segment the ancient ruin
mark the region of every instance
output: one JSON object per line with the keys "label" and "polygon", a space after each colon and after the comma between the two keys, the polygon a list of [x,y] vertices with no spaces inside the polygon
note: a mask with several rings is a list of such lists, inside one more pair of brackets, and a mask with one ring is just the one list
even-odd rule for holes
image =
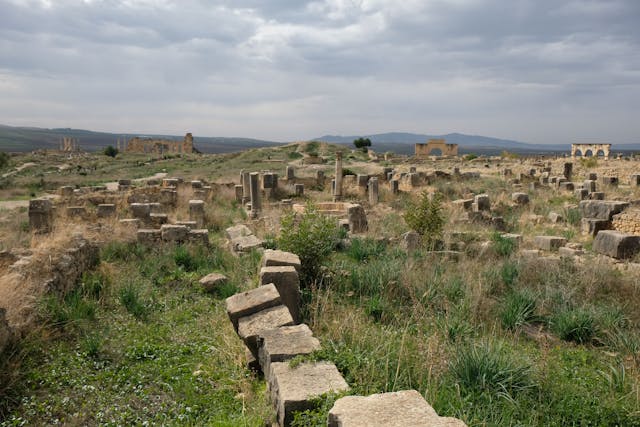
{"label": "ancient ruin", "polygon": [[128,153],[149,153],[161,155],[164,154],[189,154],[194,153],[193,138],[191,133],[187,133],[182,141],[176,141],[161,139],[138,137],[134,137],[129,140],[124,151]]}
{"label": "ancient ruin", "polygon": [[571,144],[571,158],[582,157],[598,157],[601,152],[605,160],[609,159],[611,147],[612,144]]}
{"label": "ancient ruin", "polygon": [[415,156],[418,157],[441,156],[445,157],[456,156],[458,155],[458,144],[447,144],[445,139],[431,139],[426,143],[415,143]]}
{"label": "ancient ruin", "polygon": [[59,146],[60,151],[69,152],[76,152],[80,151],[79,142],[79,138],[67,137],[66,136],[61,138]]}

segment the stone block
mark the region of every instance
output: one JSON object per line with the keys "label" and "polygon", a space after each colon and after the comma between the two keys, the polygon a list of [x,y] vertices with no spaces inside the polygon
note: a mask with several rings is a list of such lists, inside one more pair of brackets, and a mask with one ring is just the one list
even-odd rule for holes
{"label": "stone block", "polygon": [[190,243],[200,244],[205,246],[209,245],[209,231],[206,229],[190,229],[187,227],[188,230],[187,239]]}
{"label": "stone block", "polygon": [[149,217],[149,222],[154,226],[160,228],[163,224],[167,224],[168,222],[168,216],[167,214],[159,213],[151,213]]}
{"label": "stone block", "polygon": [[304,194],[304,184],[299,183],[295,183],[297,184],[294,184],[294,192],[296,196],[303,196]]}
{"label": "stone block", "polygon": [[640,252],[640,236],[633,235],[611,230],[605,230],[598,232],[593,243],[593,251],[597,253],[609,256],[618,259],[628,259]]}
{"label": "stone block", "polygon": [[144,245],[152,246],[156,244],[161,241],[161,230],[157,229],[139,229],[136,234],[137,236],[137,242]]}
{"label": "stone block", "polygon": [[150,213],[150,207],[149,203],[131,203],[130,206],[130,210],[133,217],[140,219],[144,221],[148,220]]}
{"label": "stone block", "polygon": [[254,249],[261,248],[264,243],[263,239],[260,239],[253,235],[245,236],[238,237],[232,240],[231,243],[232,250],[239,252],[248,252]]}
{"label": "stone block", "polygon": [[294,266],[271,266],[267,267],[262,267],[259,274],[261,287],[268,284],[274,284],[280,294],[283,304],[288,308],[295,323],[300,322],[300,282],[298,274]]}
{"label": "stone block", "polygon": [[207,275],[201,278],[199,282],[205,292],[211,293],[216,291],[216,289],[228,283],[228,277],[222,274],[214,272]]}
{"label": "stone block", "polygon": [[619,213],[629,206],[629,202],[591,200],[580,201],[579,206],[582,218],[590,218],[611,221],[614,215]]}
{"label": "stone block", "polygon": [[575,187],[574,183],[572,182],[561,182],[559,186],[560,189],[566,191],[574,191]]}
{"label": "stone block", "polygon": [[524,205],[529,203],[529,197],[527,193],[517,192],[511,194],[512,201],[519,205]]}
{"label": "stone block", "polygon": [[589,198],[592,200],[599,200],[603,201],[605,198],[605,193],[603,192],[593,192],[589,194]]}
{"label": "stone block", "polygon": [[594,173],[592,172],[588,174],[588,179],[593,181],[597,181],[598,177],[597,173]]}
{"label": "stone block", "polygon": [[283,266],[291,266],[295,268],[299,273],[301,265],[300,258],[295,254],[290,252],[282,251],[278,250],[266,249],[262,257],[262,267]]}
{"label": "stone block", "polygon": [[347,217],[349,221],[350,229],[351,233],[362,233],[367,231],[368,227],[368,223],[365,211],[363,207],[359,204],[351,204],[347,206]]}
{"label": "stone block", "polygon": [[196,221],[176,221],[175,224],[178,225],[182,225],[186,226],[189,230],[195,229],[197,228],[197,224]]}
{"label": "stone block", "polygon": [[191,180],[191,185],[192,189],[201,189],[203,188],[203,184],[202,181],[198,180],[193,180],[192,182]]}
{"label": "stone block", "polygon": [[520,234],[508,233],[504,233],[500,235],[503,239],[511,240],[512,241],[517,245],[521,244],[523,239],[522,235]]}
{"label": "stone block", "polygon": [[236,331],[237,331],[239,318],[249,316],[265,309],[282,305],[281,298],[274,284],[256,288],[245,292],[239,293],[227,298],[225,301],[227,313]]}
{"label": "stone block", "polygon": [[636,187],[640,186],[640,174],[636,173],[637,174],[632,174],[630,177],[630,184],[632,187]]}
{"label": "stone block", "polygon": [[548,216],[549,221],[552,223],[559,223],[564,221],[564,218],[559,214],[555,212],[550,212]]}
{"label": "stone block", "polygon": [[160,196],[159,200],[161,204],[171,206],[176,206],[178,197],[177,192],[177,191],[166,188],[163,188],[160,192]]}
{"label": "stone block", "polygon": [[582,188],[574,191],[574,194],[577,199],[581,201],[581,200],[585,200],[588,198],[589,192],[587,189],[583,188]]}
{"label": "stone block", "polygon": [[576,249],[567,247],[560,247],[558,250],[558,254],[562,257],[567,257],[569,258],[577,256],[585,254],[584,253],[584,251],[580,249]]}
{"label": "stone block", "polygon": [[309,354],[321,348],[319,340],[313,336],[312,332],[306,324],[302,324],[294,326],[285,326],[260,332],[258,338],[258,359],[263,372],[268,382],[271,373],[270,368],[271,363],[286,361],[300,355]]}
{"label": "stone block", "polygon": [[85,207],[81,206],[68,206],[66,209],[66,215],[71,218],[83,218],[85,217],[87,213]]}
{"label": "stone block", "polygon": [[617,186],[619,181],[617,176],[604,176],[600,177],[600,182],[602,185],[611,186]]}
{"label": "stone block", "polygon": [[114,204],[99,204],[97,207],[97,216],[100,218],[105,218],[115,216],[116,212],[116,205]]}
{"label": "stone block", "polygon": [[448,417],[440,417],[436,412],[426,401],[419,392],[412,390],[376,394],[368,396],[346,396],[337,400],[329,412],[328,419],[328,427],[405,427],[409,426],[440,427],[466,427],[465,423],[459,419]]}
{"label": "stone block", "polygon": [[241,224],[227,228],[225,231],[226,235],[229,240],[232,240],[236,238],[245,236],[249,236],[253,234],[251,230],[246,226]]}
{"label": "stone block", "polygon": [[473,199],[458,199],[451,202],[454,206],[464,210],[470,210],[474,201]]}
{"label": "stone block", "polygon": [[46,233],[50,231],[53,225],[53,206],[51,200],[47,199],[33,199],[29,201],[29,207],[28,212],[30,231]]}
{"label": "stone block", "polygon": [[59,188],[59,192],[60,196],[66,198],[70,197],[74,195],[74,187],[70,186],[63,186]]}
{"label": "stone block", "polygon": [[603,219],[583,218],[581,220],[581,232],[588,235],[595,236],[598,232],[602,230],[606,230],[611,228],[611,222],[607,220]]}
{"label": "stone block", "polygon": [[530,250],[532,249],[524,249],[520,251],[520,255],[524,258],[529,259],[535,259],[540,257],[540,251],[536,249]]}
{"label": "stone block", "polygon": [[187,226],[179,225],[165,224],[161,226],[161,230],[162,240],[166,242],[176,242],[178,243],[187,241],[188,231]]}
{"label": "stone block", "polygon": [[138,219],[122,219],[118,221],[118,224],[123,227],[133,229],[138,229],[141,225],[141,221]]}
{"label": "stone block", "polygon": [[164,178],[162,181],[162,187],[167,188],[177,188],[179,183],[179,181],[178,179],[170,178]]}
{"label": "stone block", "polygon": [[567,240],[566,238],[555,236],[535,236],[534,241],[534,245],[538,248],[545,251],[553,251],[566,244]]}
{"label": "stone block", "polygon": [[266,330],[277,328],[283,326],[292,326],[294,322],[287,307],[282,304],[277,306],[268,308],[251,315],[245,317],[241,317],[238,321],[238,334],[255,357],[258,357],[257,339],[260,333]]}
{"label": "stone block", "polygon": [[303,363],[293,368],[286,362],[271,363],[271,373],[268,383],[272,401],[276,410],[279,426],[290,426],[293,419],[293,412],[314,409],[313,399],[325,393],[334,392],[338,393],[348,391],[349,387],[333,363],[327,362]]}
{"label": "stone block", "polygon": [[165,213],[163,210],[162,204],[158,202],[151,202],[153,203],[149,203],[150,209],[150,213],[153,214],[158,214]]}
{"label": "stone block", "polygon": [[476,207],[477,211],[486,211],[490,210],[490,200],[488,195],[486,194],[479,194],[481,195],[476,195],[474,198],[474,203],[478,206]]}
{"label": "stone block", "polygon": [[583,188],[587,190],[588,190],[589,193],[595,192],[596,190],[596,181],[594,180],[585,180],[583,183]]}

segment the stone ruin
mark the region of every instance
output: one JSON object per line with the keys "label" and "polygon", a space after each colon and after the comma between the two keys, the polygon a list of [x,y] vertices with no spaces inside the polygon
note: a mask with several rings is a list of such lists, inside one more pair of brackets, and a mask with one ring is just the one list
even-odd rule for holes
{"label": "stone ruin", "polygon": [[[298,255],[286,252],[266,250],[263,255],[259,286],[248,291],[239,293],[226,299],[227,314],[236,332],[246,346],[247,367],[263,373],[271,401],[277,415],[277,426],[290,426],[296,412],[315,409],[315,399],[326,393],[348,393],[350,388],[334,364],[327,361],[304,361],[294,366],[288,363],[297,356],[309,355],[322,347],[308,325],[299,323],[300,285],[298,273],[301,266]],[[361,426],[376,427],[430,425],[461,427],[466,425],[459,419],[439,416],[416,390],[408,390],[398,392],[377,394],[369,396],[346,396],[337,400],[329,412],[328,426]]]}
{"label": "stone ruin", "polygon": [[415,157],[421,158],[428,157],[434,155],[434,151],[440,151],[440,156],[447,157],[452,157],[458,155],[458,144],[446,144],[446,139],[431,139],[426,143],[415,143]]}
{"label": "stone ruin", "polygon": [[588,152],[594,157],[598,156],[598,152],[602,151],[605,160],[609,159],[612,144],[571,144],[571,157],[575,158],[579,155],[583,157],[588,157]]}
{"label": "stone ruin", "polygon": [[66,137],[62,137],[60,141],[59,147],[60,151],[67,152],[76,152],[80,151],[79,143],[79,139],[78,138]]}
{"label": "stone ruin", "polygon": [[182,141],[176,141],[161,139],[134,137],[129,140],[124,151],[128,153],[151,153],[160,155],[165,154],[189,154],[194,153],[193,138],[191,133],[187,133]]}

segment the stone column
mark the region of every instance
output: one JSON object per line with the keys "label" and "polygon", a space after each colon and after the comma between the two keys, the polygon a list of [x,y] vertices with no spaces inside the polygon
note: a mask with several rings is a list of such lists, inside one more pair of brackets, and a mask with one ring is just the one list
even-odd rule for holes
{"label": "stone column", "polygon": [[369,201],[371,205],[375,205],[377,204],[379,199],[379,195],[378,178],[376,177],[371,177],[368,184],[369,190]]}
{"label": "stone column", "polygon": [[295,178],[295,172],[293,166],[287,166],[286,169],[286,178],[287,180],[291,180]]}
{"label": "stone column", "polygon": [[37,233],[47,233],[52,230],[53,220],[53,206],[50,200],[46,199],[32,199],[29,203],[28,215],[29,219],[30,231]]}
{"label": "stone column", "polygon": [[398,194],[399,190],[399,181],[395,179],[391,179],[390,182],[391,190],[392,194]]}
{"label": "stone column", "polygon": [[324,183],[325,176],[323,171],[320,170],[316,172],[316,177],[317,185],[323,185]]}
{"label": "stone column", "polygon": [[295,184],[294,186],[295,194],[296,196],[300,196],[304,195],[304,184]]}
{"label": "stone column", "polygon": [[565,162],[567,163],[564,163],[564,169],[563,174],[566,179],[570,181],[572,177],[573,163],[569,162]]}
{"label": "stone column", "polygon": [[196,221],[196,227],[200,229],[204,227],[204,210],[205,202],[201,200],[189,200],[189,217],[190,221]]}
{"label": "stone column", "polygon": [[241,174],[242,193],[242,197],[241,201],[243,205],[247,203],[250,199],[250,192],[251,194],[250,185],[250,173],[248,172],[242,171]]}
{"label": "stone column", "polygon": [[257,172],[249,173],[250,177],[250,188],[251,210],[251,218],[257,218],[259,213],[261,209],[260,190],[259,185],[259,173]]}
{"label": "stone column", "polygon": [[342,166],[342,151],[336,152],[335,175],[334,203],[342,199],[342,182],[343,178],[342,173],[343,173]]}

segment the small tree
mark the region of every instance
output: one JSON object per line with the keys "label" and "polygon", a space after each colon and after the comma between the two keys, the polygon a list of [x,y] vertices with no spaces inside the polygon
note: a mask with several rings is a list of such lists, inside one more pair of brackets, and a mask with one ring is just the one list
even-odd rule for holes
{"label": "small tree", "polygon": [[364,138],[360,137],[360,138],[354,140],[353,143],[355,147],[360,149],[364,152],[366,152],[368,146],[369,148],[372,144],[370,139],[368,138]]}
{"label": "small tree", "polygon": [[432,249],[435,247],[436,242],[442,238],[442,233],[445,222],[445,218],[442,209],[442,193],[437,193],[431,194],[424,190],[420,195],[418,200],[409,202],[407,209],[404,215],[405,221],[410,228],[420,234],[425,245]]}
{"label": "small tree", "polygon": [[335,219],[321,214],[310,201],[306,206],[303,214],[297,216],[294,211],[287,214],[281,219],[281,232],[277,245],[279,249],[292,252],[299,256],[301,263],[301,283],[305,287],[318,278],[321,265],[335,248],[338,241],[339,230]]}
{"label": "small tree", "polygon": [[118,153],[119,153],[118,149],[110,145],[104,149],[103,154],[111,157],[115,158]]}
{"label": "small tree", "polygon": [[8,153],[1,151],[0,152],[0,169],[2,169],[8,166],[10,157]]}

